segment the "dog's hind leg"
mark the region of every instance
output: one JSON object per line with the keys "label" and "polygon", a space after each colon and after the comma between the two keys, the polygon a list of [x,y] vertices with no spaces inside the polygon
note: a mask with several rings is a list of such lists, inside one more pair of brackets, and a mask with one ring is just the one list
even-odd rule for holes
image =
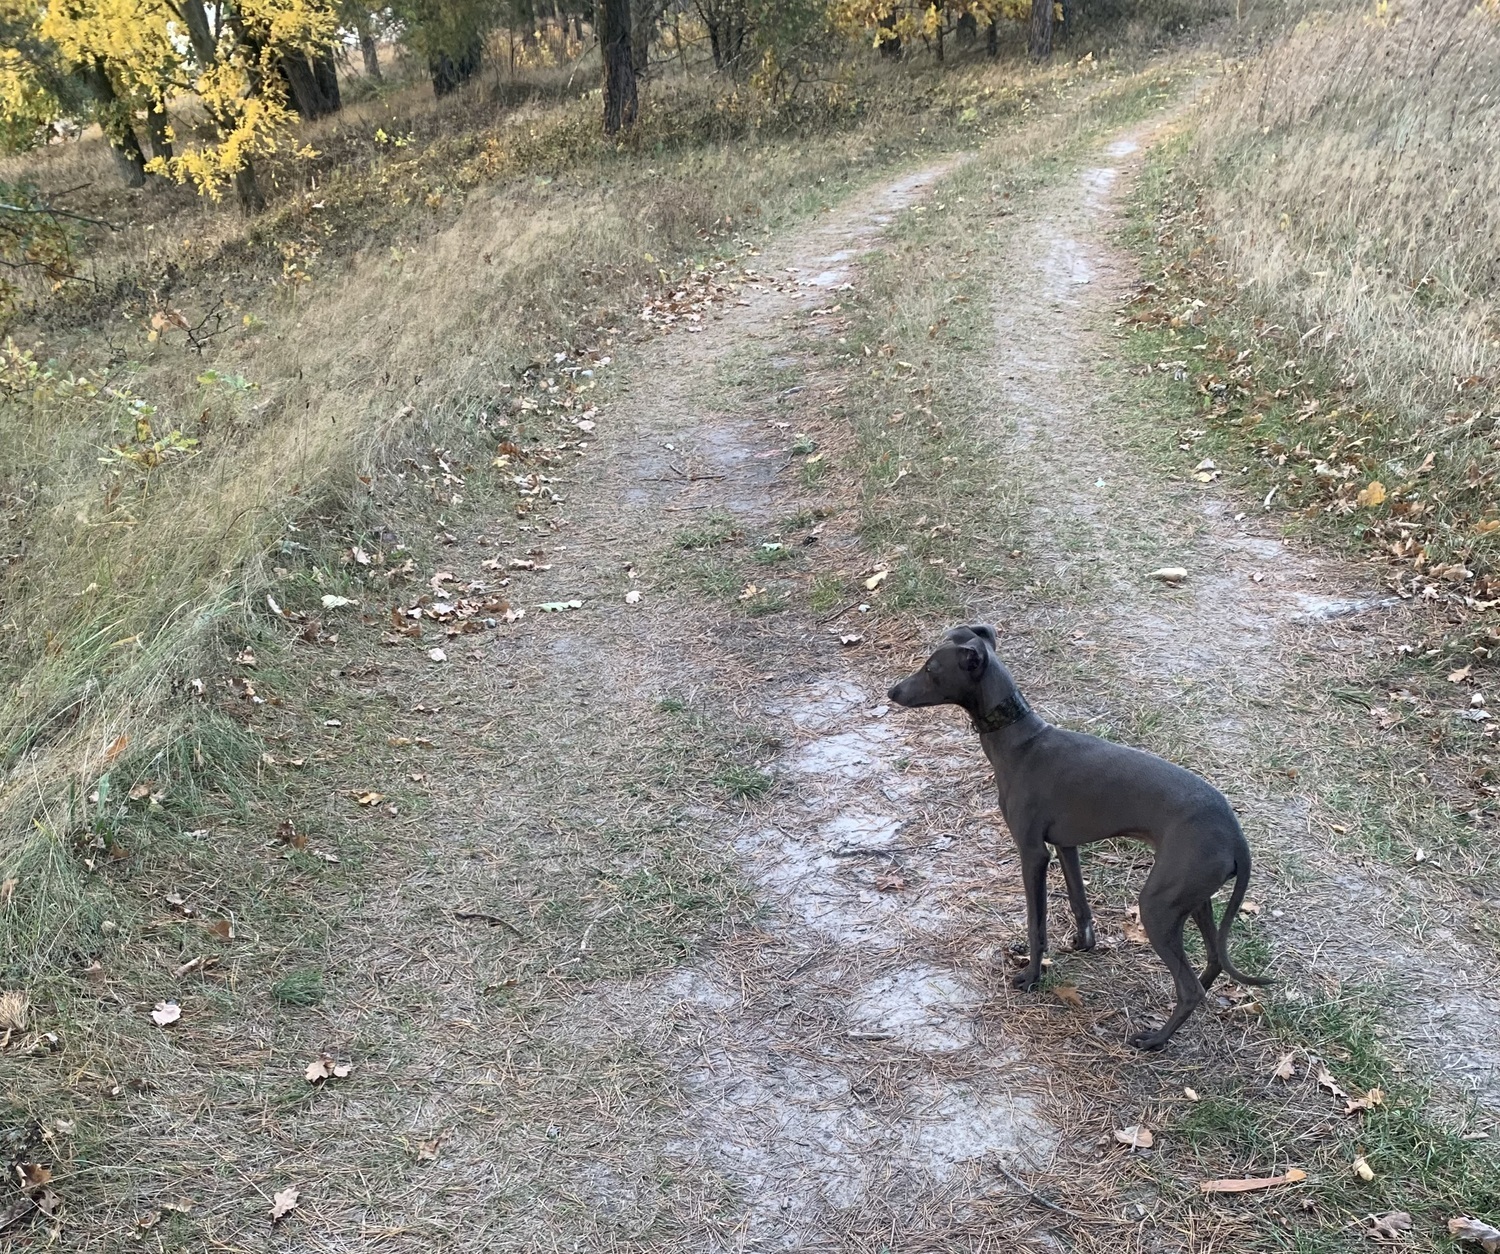
{"label": "dog's hind leg", "polygon": [[1218,939],[1211,901],[1207,901],[1193,911],[1193,918],[1203,938],[1207,964],[1200,977],[1200,983],[1205,990],[1209,989],[1223,970],[1218,947]]}
{"label": "dog's hind leg", "polygon": [[1058,846],[1057,857],[1062,869],[1076,926],[1071,946],[1076,950],[1087,951],[1095,949],[1095,934],[1091,912],[1084,886],[1077,848]]}
{"label": "dog's hind leg", "polygon": [[1144,888],[1140,901],[1141,920],[1154,948],[1172,975],[1175,984],[1176,1004],[1165,1025],[1158,1031],[1136,1033],[1127,1040],[1129,1045],[1144,1050],[1161,1049],[1205,998],[1204,988],[1188,960],[1182,945],[1183,927],[1191,911],[1183,910],[1165,896],[1157,875],[1158,863]]}

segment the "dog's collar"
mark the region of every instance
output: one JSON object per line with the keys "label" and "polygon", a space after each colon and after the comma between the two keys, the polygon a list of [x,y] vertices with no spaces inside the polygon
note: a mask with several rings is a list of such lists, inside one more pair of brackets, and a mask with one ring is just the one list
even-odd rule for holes
{"label": "dog's collar", "polygon": [[981,734],[993,733],[1020,721],[1031,712],[1025,700],[1018,693],[1004,699],[992,709],[984,713],[971,713],[972,720],[977,731]]}

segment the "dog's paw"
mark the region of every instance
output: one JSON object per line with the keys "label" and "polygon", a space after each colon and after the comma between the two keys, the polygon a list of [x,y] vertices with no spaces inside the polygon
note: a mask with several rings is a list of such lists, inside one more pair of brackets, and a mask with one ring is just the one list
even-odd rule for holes
{"label": "dog's paw", "polygon": [[1072,938],[1072,948],[1077,951],[1093,951],[1096,946],[1095,930],[1091,921],[1077,930]]}
{"label": "dog's paw", "polygon": [[1134,1034],[1127,1038],[1127,1044],[1133,1048],[1144,1051],[1153,1052],[1161,1050],[1170,1038],[1159,1032],[1142,1032]]}
{"label": "dog's paw", "polygon": [[1011,982],[1012,986],[1021,991],[1032,991],[1040,981],[1040,971],[1028,968],[1012,976]]}

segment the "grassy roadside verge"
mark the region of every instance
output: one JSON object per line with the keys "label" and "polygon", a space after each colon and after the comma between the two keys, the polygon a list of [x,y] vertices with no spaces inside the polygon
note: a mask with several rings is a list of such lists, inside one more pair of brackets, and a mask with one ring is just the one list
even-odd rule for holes
{"label": "grassy roadside verge", "polygon": [[[813,612],[866,600],[915,651],[972,600],[1017,597],[1017,614],[1069,614],[1050,583],[1036,605],[1042,581],[1022,544],[1029,506],[1048,485],[1018,482],[1007,474],[983,387],[994,346],[989,299],[1005,247],[1026,246],[1006,223],[1008,206],[1073,171],[1107,125],[1026,161],[1009,162],[1002,147],[944,181],[923,213],[908,212],[893,226],[890,250],[865,265],[863,290],[839,298],[839,309],[808,321],[806,389],[818,398],[797,415],[810,519],[822,512],[825,536],[838,525],[837,503],[861,501],[859,519],[843,518],[869,544],[868,564],[856,570],[807,558],[806,601]],[[1387,1042],[1389,990],[1377,986],[1328,989],[1298,981],[1228,1015],[1233,1025],[1203,1054],[1174,1054],[1145,1065],[1100,1048],[1089,1052],[1090,1077],[1076,1113],[1079,1126],[1108,1128],[1139,1119],[1166,1132],[1146,1161],[1089,1148],[1054,1179],[1057,1197],[1073,1209],[1117,1216],[1122,1202],[1140,1206],[1139,1218],[1165,1242],[1192,1242],[1218,1232],[1237,1249],[1325,1252],[1369,1249],[1369,1215],[1407,1211],[1416,1224],[1415,1248],[1449,1250],[1445,1222],[1459,1214],[1493,1215],[1500,1202],[1500,1175],[1485,1115],[1439,1110],[1436,1093]],[[1197,1190],[1201,1179],[1278,1174],[1294,1166],[1309,1176],[1296,1188],[1211,1201]],[[1133,883],[1122,869],[1097,860],[1089,867],[1106,910],[1124,913]],[[1257,969],[1273,958],[1269,934],[1247,919],[1237,931],[1240,960]],[[1082,1229],[1080,1249],[1116,1249],[1117,1234]],[[966,254],[953,244],[984,239],[991,247]],[[1100,1107],[1135,1112],[1106,1125]],[[883,568],[889,575],[872,593],[863,582]],[[1128,122],[1142,98],[1107,120]],[[737,586],[754,572],[747,565],[724,584]],[[1045,1034],[1046,1009],[1027,1015]],[[1374,1175],[1365,1182],[1354,1171],[1360,1158]]]}
{"label": "grassy roadside verge", "polygon": [[[1497,810],[1492,754],[1496,733],[1484,709],[1495,631],[1472,597],[1441,590],[1440,559],[1421,560],[1419,540],[1393,542],[1371,507],[1353,504],[1351,488],[1367,480],[1329,469],[1337,458],[1317,441],[1368,446],[1371,460],[1396,437],[1350,386],[1333,348],[1292,361],[1274,332],[1224,301],[1223,289],[1203,286],[1210,264],[1189,262],[1203,247],[1198,235],[1173,230],[1182,194],[1172,174],[1187,141],[1178,139],[1151,153],[1133,203],[1129,240],[1151,281],[1128,310],[1124,351],[1135,364],[1137,403],[1161,418],[1140,430],[1139,452],[1173,479],[1187,480],[1206,458],[1248,509],[1263,514],[1303,543],[1396,566],[1387,574],[1391,588],[1409,599],[1370,616],[1375,648],[1345,652],[1331,668],[1326,659],[1304,658],[1295,721],[1304,733],[1298,756],[1308,764],[1308,800],[1319,823],[1346,838],[1341,843],[1416,876],[1447,882],[1467,901],[1466,887],[1494,875]],[[1494,946],[1495,933],[1482,906],[1475,913],[1475,938]],[[1414,560],[1429,576],[1403,574]],[[1423,489],[1448,498],[1441,482]],[[1473,551],[1450,555],[1477,564]],[[1238,380],[1224,364],[1240,360]],[[1384,473],[1369,459],[1367,474]],[[1462,491],[1450,503],[1462,509]]]}

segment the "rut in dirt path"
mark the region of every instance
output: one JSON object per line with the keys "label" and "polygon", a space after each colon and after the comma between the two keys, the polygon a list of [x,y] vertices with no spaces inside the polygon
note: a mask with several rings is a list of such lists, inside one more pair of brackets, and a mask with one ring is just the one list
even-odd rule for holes
{"label": "rut in dirt path", "polygon": [[[1279,538],[1215,489],[1163,484],[1161,472],[1126,453],[1118,396],[1118,371],[1103,329],[1129,296],[1137,265],[1115,245],[1122,182],[1137,161],[1143,136],[1134,133],[1112,143],[1074,185],[1057,187],[1031,208],[1020,234],[1042,244],[1037,258],[1017,257],[1014,282],[996,297],[1000,411],[1014,416],[1014,455],[1038,493],[1035,544],[1058,592],[1046,606],[981,606],[1022,634],[1073,628],[1080,655],[1106,661],[1112,677],[1082,701],[1056,675],[1039,675],[1065,715],[1095,717],[1142,703],[1188,720],[1188,732],[1215,755],[1219,782],[1243,810],[1252,848],[1262,855],[1253,892],[1275,907],[1263,919],[1287,953],[1283,971],[1328,986],[1398,977],[1393,989],[1399,1041],[1455,1095],[1471,1093],[1500,1110],[1500,991],[1482,951],[1465,941],[1454,924],[1426,929],[1419,943],[1396,924],[1401,917],[1426,910],[1446,919],[1454,908],[1439,886],[1339,851],[1303,807],[1267,793],[1258,755],[1275,749],[1296,678],[1289,662],[1298,654],[1330,658],[1377,649],[1365,622],[1399,606],[1360,571]],[[1144,577],[1157,566],[1186,566],[1191,574],[1182,589],[1166,589]],[[1266,878],[1273,866],[1283,878],[1273,889]]]}

